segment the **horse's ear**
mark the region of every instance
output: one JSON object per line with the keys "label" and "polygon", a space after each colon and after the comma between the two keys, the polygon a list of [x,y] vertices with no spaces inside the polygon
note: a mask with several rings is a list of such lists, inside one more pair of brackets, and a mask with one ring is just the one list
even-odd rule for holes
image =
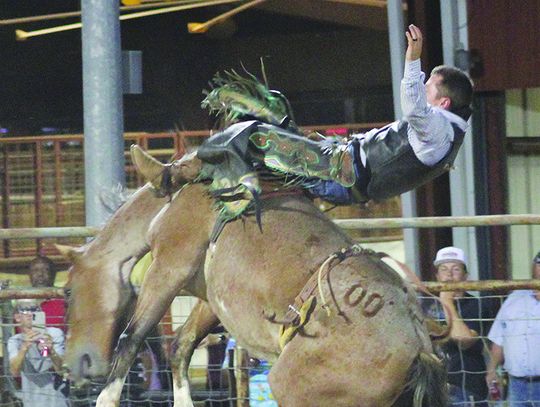
{"label": "horse's ear", "polygon": [[131,157],[134,165],[138,173],[144,177],[147,182],[151,182],[155,187],[160,186],[164,165],[145,151],[139,146],[134,144],[133,144],[130,148]]}
{"label": "horse's ear", "polygon": [[76,261],[82,254],[82,253],[78,248],[66,245],[56,244],[54,245],[58,251],[63,257],[72,262]]}

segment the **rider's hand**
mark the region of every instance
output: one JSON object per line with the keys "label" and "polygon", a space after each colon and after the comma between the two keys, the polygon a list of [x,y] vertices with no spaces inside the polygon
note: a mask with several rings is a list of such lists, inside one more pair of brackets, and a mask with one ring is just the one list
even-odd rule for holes
{"label": "rider's hand", "polygon": [[422,51],[423,38],[421,30],[417,27],[412,24],[408,26],[408,31],[405,33],[407,38],[408,43],[408,47],[406,53],[406,61],[413,61],[419,59],[421,55]]}

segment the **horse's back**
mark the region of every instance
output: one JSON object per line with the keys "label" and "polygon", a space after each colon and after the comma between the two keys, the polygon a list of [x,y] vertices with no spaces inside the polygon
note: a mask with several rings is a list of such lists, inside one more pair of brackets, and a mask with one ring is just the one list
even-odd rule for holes
{"label": "horse's back", "polygon": [[[252,349],[264,338],[274,344],[275,353],[280,351],[277,347],[277,327],[267,322],[262,323],[265,329],[253,333],[251,327],[260,325],[263,313],[267,315],[276,314],[276,320],[281,319],[311,276],[317,274],[320,267],[330,255],[352,245],[352,240],[306,198],[277,199],[263,207],[262,233],[253,218],[232,222],[225,227],[216,244],[208,253],[206,276],[209,299],[219,317],[227,328],[246,336],[245,345]],[[409,294],[402,279],[384,263],[374,256],[360,256],[347,259],[328,277],[339,280],[342,298],[345,292],[360,281],[368,281],[370,290],[395,299],[387,302],[395,304],[385,306],[397,308]],[[377,307],[379,300],[373,299],[368,307]],[[397,313],[401,315],[410,311],[405,307]],[[237,338],[241,344],[244,338]],[[358,296],[358,291],[351,296]]]}
{"label": "horse's back", "polygon": [[273,359],[279,352],[277,344],[278,326],[262,319],[263,313],[267,315],[275,313],[277,320],[281,318],[305,283],[330,253],[350,244],[350,239],[344,234],[308,200],[302,197],[284,197],[263,203],[261,232],[254,217],[249,217],[226,224],[215,245],[211,247],[207,255],[206,276],[209,300],[220,319],[227,329],[236,333],[238,342],[249,349],[257,357]]}

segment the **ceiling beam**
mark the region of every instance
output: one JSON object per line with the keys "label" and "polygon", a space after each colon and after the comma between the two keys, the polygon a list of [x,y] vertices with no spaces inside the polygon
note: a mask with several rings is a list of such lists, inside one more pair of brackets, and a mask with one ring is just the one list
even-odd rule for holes
{"label": "ceiling beam", "polygon": [[387,22],[386,1],[374,0],[295,0],[294,2],[274,1],[266,3],[257,7],[258,9],[290,16],[302,17],[318,21],[345,25],[348,26],[359,27],[372,30],[387,31]]}

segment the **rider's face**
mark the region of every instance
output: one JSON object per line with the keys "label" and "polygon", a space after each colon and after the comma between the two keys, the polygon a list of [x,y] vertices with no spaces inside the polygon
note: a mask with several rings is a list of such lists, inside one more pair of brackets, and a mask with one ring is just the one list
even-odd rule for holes
{"label": "rider's face", "polygon": [[439,87],[443,79],[441,75],[435,74],[431,75],[425,85],[427,102],[431,105],[434,106],[446,109],[449,102],[449,98],[445,96],[441,96],[439,91]]}

